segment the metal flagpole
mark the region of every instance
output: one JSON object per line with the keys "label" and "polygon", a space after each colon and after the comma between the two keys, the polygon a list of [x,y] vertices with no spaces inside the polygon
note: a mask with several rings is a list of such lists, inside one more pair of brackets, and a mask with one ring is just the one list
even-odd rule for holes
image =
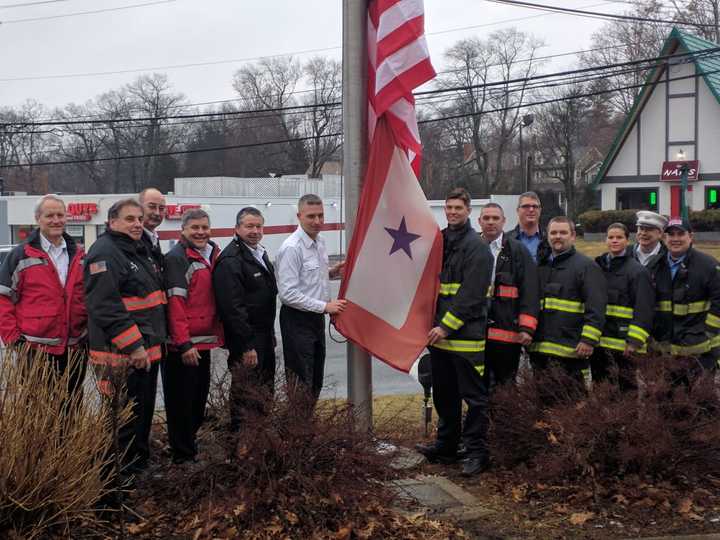
{"label": "metal flagpole", "polygon": [[[367,53],[367,0],[343,0],[343,168],[345,203],[346,248],[353,234],[363,179],[367,163]],[[357,429],[368,430],[372,429],[372,378],[371,361],[369,355],[352,343],[347,344],[348,401],[355,407]]]}

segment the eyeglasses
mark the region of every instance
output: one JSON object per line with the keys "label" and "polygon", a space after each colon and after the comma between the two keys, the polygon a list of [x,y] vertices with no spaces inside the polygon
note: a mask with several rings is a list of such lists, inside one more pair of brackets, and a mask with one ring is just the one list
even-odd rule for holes
{"label": "eyeglasses", "polygon": [[540,205],[534,204],[522,204],[524,205],[520,205],[519,208],[525,210],[532,210],[530,209],[536,210],[540,208]]}

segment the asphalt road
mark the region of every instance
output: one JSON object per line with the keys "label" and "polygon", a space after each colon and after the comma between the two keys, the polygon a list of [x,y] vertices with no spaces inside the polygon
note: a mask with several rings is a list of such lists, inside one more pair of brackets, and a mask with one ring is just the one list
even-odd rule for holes
{"label": "asphalt road", "polygon": [[[325,373],[325,382],[321,398],[347,398],[347,373],[346,344],[335,341],[345,339],[332,328],[332,334],[335,339],[331,338],[326,326],[326,348],[327,346]],[[422,389],[415,379],[409,375],[394,369],[373,357],[372,364],[373,396],[422,393]],[[216,350],[213,356],[213,367],[214,375],[219,377],[227,370],[226,359],[228,353],[224,350]],[[283,360],[278,316],[276,320],[276,334],[278,338],[277,359],[277,373],[280,378],[283,374]],[[157,408],[163,408],[162,386],[158,383],[158,391]],[[339,289],[339,281],[332,281],[331,286],[331,295],[336,296]]]}

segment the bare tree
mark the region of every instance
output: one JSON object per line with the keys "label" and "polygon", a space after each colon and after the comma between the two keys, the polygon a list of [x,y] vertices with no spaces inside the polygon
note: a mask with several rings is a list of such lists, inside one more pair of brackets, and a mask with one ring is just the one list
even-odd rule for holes
{"label": "bare tree", "polygon": [[307,111],[304,126],[304,135],[311,138],[308,142],[309,174],[311,178],[319,177],[324,164],[335,156],[340,148],[342,139],[340,135],[329,136],[341,132],[342,126],[341,109],[332,103],[340,102],[342,95],[342,69],[339,61],[322,57],[316,57],[309,60],[303,68],[309,88],[308,97],[304,100],[304,104],[314,106]]}

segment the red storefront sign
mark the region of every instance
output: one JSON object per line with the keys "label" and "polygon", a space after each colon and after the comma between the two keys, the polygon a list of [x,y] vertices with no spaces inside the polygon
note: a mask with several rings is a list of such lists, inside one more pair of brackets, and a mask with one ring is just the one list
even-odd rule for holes
{"label": "red storefront sign", "polygon": [[177,220],[181,219],[184,212],[190,209],[202,208],[200,204],[169,204],[166,208],[166,219],[173,220]]}
{"label": "red storefront sign", "polygon": [[693,160],[691,161],[667,161],[663,162],[661,174],[661,181],[681,181],[683,164],[688,167],[688,181],[697,181],[699,177],[699,160]]}
{"label": "red storefront sign", "polygon": [[98,214],[98,205],[95,203],[84,202],[68,203],[66,209],[67,221],[90,221],[93,215]]}

